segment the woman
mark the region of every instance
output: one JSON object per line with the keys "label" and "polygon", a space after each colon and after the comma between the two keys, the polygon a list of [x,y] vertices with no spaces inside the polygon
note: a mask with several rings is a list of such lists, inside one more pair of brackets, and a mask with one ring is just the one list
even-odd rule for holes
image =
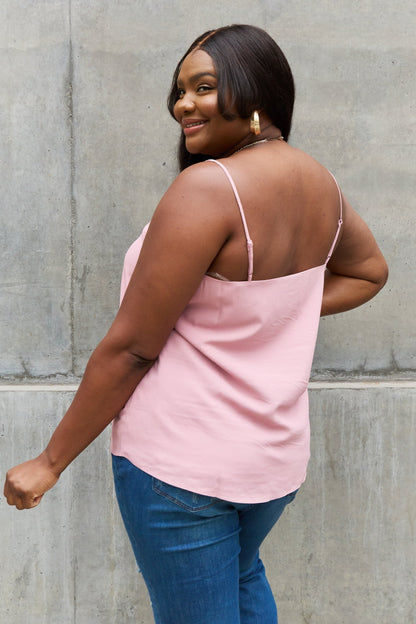
{"label": "woman", "polygon": [[308,155],[288,145],[294,99],[293,75],[281,50],[262,29],[238,24],[205,33],[194,42],[176,67],[168,107],[182,129],[179,156],[181,172],[160,202],[150,224],[127,253],[123,274],[121,307],[107,335],[94,352],[73,402],[42,455],[9,471],[4,491],[9,503],[20,509],[36,506],[64,469],[114,418],[112,449],[116,490],[122,516],[151,597],[157,624],[277,623],[276,606],[259,557],[260,544],[304,480],[309,454],[309,433],[307,387],[320,315],[343,312],[369,301],[383,286],[387,277],[386,263],[370,231],[343,196],[331,174]]}

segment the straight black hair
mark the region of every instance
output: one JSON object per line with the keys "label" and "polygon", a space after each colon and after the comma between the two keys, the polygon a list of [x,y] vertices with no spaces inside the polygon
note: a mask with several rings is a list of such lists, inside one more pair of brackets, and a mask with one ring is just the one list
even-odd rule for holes
{"label": "straight black hair", "polygon": [[[294,81],[288,61],[277,43],[261,28],[249,25],[237,24],[205,32],[192,43],[179,62],[175,70],[168,99],[168,109],[172,116],[175,103],[179,98],[177,80],[183,61],[189,53],[198,48],[205,51],[211,56],[217,73],[218,95],[218,109],[225,119],[230,120],[236,117],[235,110],[242,119],[249,118],[255,109],[266,113],[274,125],[280,129],[286,141],[289,137],[292,119],[295,95]],[[179,143],[178,156],[180,170],[198,162],[206,160],[210,156],[201,154],[190,154],[185,148],[185,138],[182,133]]]}

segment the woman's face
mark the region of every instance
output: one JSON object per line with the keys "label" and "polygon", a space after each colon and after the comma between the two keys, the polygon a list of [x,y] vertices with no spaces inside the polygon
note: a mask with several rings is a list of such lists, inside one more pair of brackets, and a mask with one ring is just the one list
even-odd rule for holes
{"label": "woman's face", "polygon": [[239,117],[230,121],[226,120],[219,112],[218,107],[217,77],[215,67],[212,59],[207,52],[196,48],[184,60],[181,67],[177,82],[179,97],[174,107],[174,114],[177,121],[181,124],[185,137],[186,149],[193,154],[203,154],[217,157],[225,154],[230,151],[250,133],[248,120],[244,120]]}

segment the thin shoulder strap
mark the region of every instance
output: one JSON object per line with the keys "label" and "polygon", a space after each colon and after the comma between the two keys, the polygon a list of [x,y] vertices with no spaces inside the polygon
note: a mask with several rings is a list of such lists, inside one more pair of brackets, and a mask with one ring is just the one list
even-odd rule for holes
{"label": "thin shoulder strap", "polygon": [[235,196],[236,201],[238,205],[244,229],[246,239],[248,256],[248,281],[252,281],[253,271],[253,243],[250,237],[245,216],[241,201],[236,187],[234,182],[228,170],[222,163],[218,161],[213,159],[209,159],[210,162],[214,162],[222,168],[225,174],[229,181]]}
{"label": "thin shoulder strap", "polygon": [[340,212],[337,231],[333,242],[331,247],[325,264],[327,264],[329,261],[331,257],[338,239],[343,221],[343,213],[342,196],[341,191],[336,179],[333,174],[329,171],[328,171],[332,177],[335,182],[338,191],[340,203]]}

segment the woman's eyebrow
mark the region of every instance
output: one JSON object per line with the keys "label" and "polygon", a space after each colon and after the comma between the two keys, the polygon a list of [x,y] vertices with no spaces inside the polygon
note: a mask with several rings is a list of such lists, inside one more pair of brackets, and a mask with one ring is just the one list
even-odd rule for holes
{"label": "woman's eyebrow", "polygon": [[[193,82],[205,76],[209,76],[215,78],[216,80],[217,76],[216,75],[210,72],[200,72],[196,74],[195,74],[188,79],[192,82]],[[178,84],[182,83],[182,79],[178,78],[177,83]]]}

